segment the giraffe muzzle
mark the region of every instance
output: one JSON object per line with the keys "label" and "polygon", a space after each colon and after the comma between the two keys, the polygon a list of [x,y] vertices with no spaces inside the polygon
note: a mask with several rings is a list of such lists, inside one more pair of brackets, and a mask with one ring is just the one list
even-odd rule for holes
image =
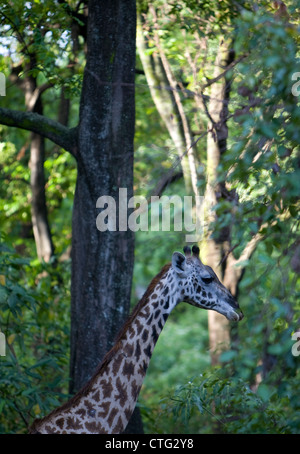
{"label": "giraffe muzzle", "polygon": [[235,299],[230,295],[230,296],[227,302],[231,307],[236,317],[232,317],[235,318],[235,321],[241,321],[244,317],[244,315],[242,311],[239,306],[239,305]]}
{"label": "giraffe muzzle", "polygon": [[237,321],[241,321],[244,317],[244,314],[243,313],[240,309],[238,315],[239,316],[239,320]]}

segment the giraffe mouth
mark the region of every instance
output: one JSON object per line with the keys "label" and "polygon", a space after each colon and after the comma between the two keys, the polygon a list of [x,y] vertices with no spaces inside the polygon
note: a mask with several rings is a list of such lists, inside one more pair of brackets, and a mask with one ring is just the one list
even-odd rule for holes
{"label": "giraffe mouth", "polygon": [[240,321],[244,318],[244,314],[242,312],[239,308],[234,308],[230,307],[229,311],[227,305],[226,309],[222,308],[221,307],[216,305],[208,306],[200,305],[192,300],[188,299],[184,299],[184,301],[196,307],[201,307],[202,309],[215,311],[226,317],[229,321],[239,322]]}
{"label": "giraffe mouth", "polygon": [[226,314],[225,315],[228,320],[237,322],[241,321],[244,317],[244,313],[243,315],[242,311],[232,311]]}

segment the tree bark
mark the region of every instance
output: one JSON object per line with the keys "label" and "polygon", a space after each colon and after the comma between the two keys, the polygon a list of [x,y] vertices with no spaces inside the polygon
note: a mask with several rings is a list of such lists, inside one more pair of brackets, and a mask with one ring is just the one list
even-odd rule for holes
{"label": "tree bark", "polygon": [[[222,194],[221,185],[225,183],[218,183],[218,167],[221,161],[222,154],[226,151],[228,132],[227,122],[230,87],[230,82],[223,77],[218,81],[218,75],[223,73],[227,66],[231,64],[233,60],[233,54],[231,51],[229,43],[221,39],[215,63],[215,67],[214,76],[217,80],[211,87],[210,100],[207,110],[207,114],[209,118],[207,141],[207,163],[206,172],[207,182],[205,196],[205,213],[207,226],[216,221],[216,215],[214,208],[217,203],[219,194]],[[229,326],[229,322],[219,314],[213,311],[209,311],[208,316],[209,336],[209,340],[212,364],[217,364],[220,352],[227,348],[230,341]],[[223,252],[223,243],[230,242],[229,231],[223,231],[219,238],[212,237],[212,232],[208,229],[207,235],[201,247],[201,252],[204,263],[212,267],[222,282],[223,280],[223,267],[221,267]]]}
{"label": "tree bark", "polygon": [[[231,50],[231,43],[221,39],[215,63],[215,72],[211,84],[210,102],[207,108],[204,102],[209,120],[207,140],[207,167],[206,171],[207,181],[205,196],[205,207],[206,225],[217,221],[215,206],[223,195],[228,193],[225,184],[225,180],[219,182],[218,167],[227,148],[228,127],[227,125],[228,109],[231,81],[226,76],[229,68],[234,67],[234,54]],[[250,259],[262,237],[259,232],[251,238],[238,258],[234,257],[231,241],[230,227],[224,227],[216,237],[209,228],[201,248],[203,261],[214,269],[219,278],[230,291],[234,297],[238,299],[238,288],[245,269],[243,262]],[[229,322],[217,313],[210,310],[208,314],[209,340],[212,364],[218,364],[220,353],[228,348],[233,338]]]}
{"label": "tree bark", "polygon": [[[38,258],[47,262],[49,262],[54,253],[54,247],[48,219],[45,186],[44,168],[45,148],[45,141],[44,137],[32,131],[30,143],[30,159],[29,163],[30,173],[30,184],[32,197],[31,202],[31,213],[32,225]],[[36,79],[30,76],[25,79],[24,87],[25,95],[25,102],[27,109],[42,115],[43,113],[43,107],[40,92],[38,96],[35,95],[38,89]]]}
{"label": "tree bark", "polygon": [[70,99],[65,96],[65,90],[63,86],[61,89],[60,96],[60,100],[58,116],[58,122],[63,125],[67,127],[69,122],[70,106]]}
{"label": "tree bark", "polygon": [[44,168],[44,138],[35,133],[31,133],[30,159],[29,163],[30,171],[30,183],[32,196],[31,205],[31,215],[33,231],[34,235],[38,258],[47,262],[49,262],[54,253],[54,248],[48,218],[45,189]]}
{"label": "tree bark", "polygon": [[77,155],[78,173],[73,212],[72,245],[71,322],[71,339],[70,392],[75,392],[87,381],[106,352],[112,347],[115,338],[129,311],[134,255],[134,237],[132,231],[97,231],[96,219],[99,212],[96,208],[97,199],[102,196],[112,196],[116,202],[118,215],[119,206],[118,202],[119,188],[127,188],[128,200],[133,194],[133,163],[134,113],[135,40],[136,24],[135,1],[107,0],[101,2],[90,0],[89,7],[87,47],[87,60],[85,69],[80,107],[80,121],[78,131],[78,151]]}

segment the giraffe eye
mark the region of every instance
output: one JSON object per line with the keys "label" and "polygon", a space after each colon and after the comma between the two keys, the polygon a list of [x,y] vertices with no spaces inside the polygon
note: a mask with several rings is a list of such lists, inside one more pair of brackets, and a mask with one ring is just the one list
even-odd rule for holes
{"label": "giraffe eye", "polygon": [[210,284],[214,279],[213,277],[203,277],[201,278],[204,283],[206,284]]}

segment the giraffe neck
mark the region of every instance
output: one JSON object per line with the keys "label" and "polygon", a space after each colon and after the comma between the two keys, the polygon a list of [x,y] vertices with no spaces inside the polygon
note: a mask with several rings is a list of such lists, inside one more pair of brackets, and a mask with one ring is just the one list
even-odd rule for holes
{"label": "giraffe neck", "polygon": [[153,280],[141,301],[137,305],[121,332],[115,345],[106,356],[94,376],[84,388],[68,402],[34,425],[34,430],[41,433],[121,433],[125,429],[133,411],[149,364],[152,353],[158,338],[169,315],[179,300],[172,269],[168,267],[163,274],[163,271]]}

